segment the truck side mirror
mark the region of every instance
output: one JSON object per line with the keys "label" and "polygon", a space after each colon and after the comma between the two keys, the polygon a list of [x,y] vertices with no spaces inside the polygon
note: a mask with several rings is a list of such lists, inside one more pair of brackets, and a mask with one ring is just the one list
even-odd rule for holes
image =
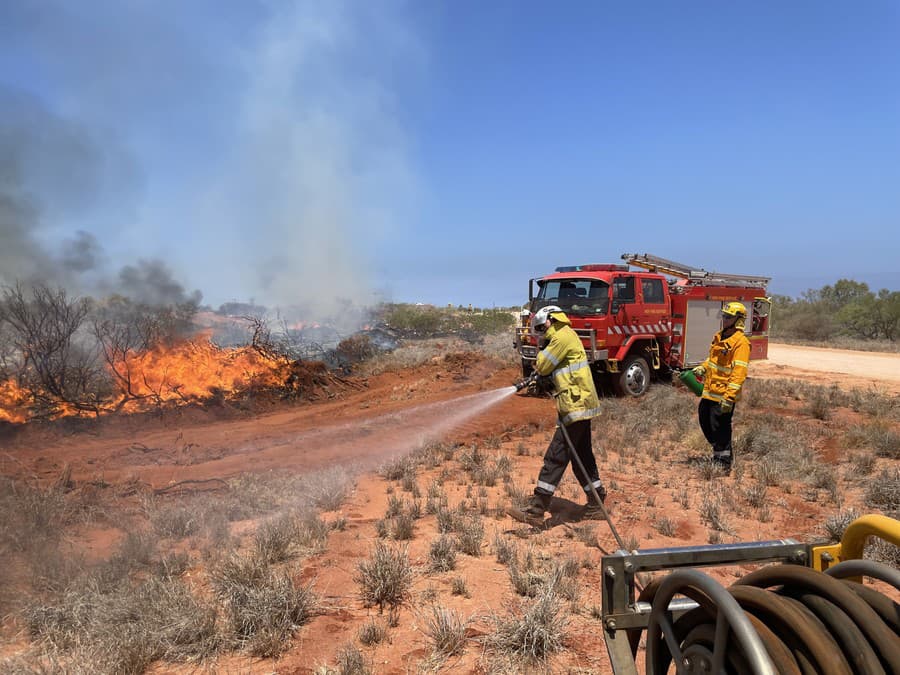
{"label": "truck side mirror", "polygon": [[612,315],[616,315],[620,312],[621,306],[617,301],[613,301],[611,308],[611,311]]}

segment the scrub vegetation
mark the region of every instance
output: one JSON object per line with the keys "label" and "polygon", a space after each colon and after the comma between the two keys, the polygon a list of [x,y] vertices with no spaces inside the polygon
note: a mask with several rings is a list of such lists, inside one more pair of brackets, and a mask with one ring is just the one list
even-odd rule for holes
{"label": "scrub vegetation", "polygon": [[483,336],[511,330],[519,308],[466,308],[462,306],[442,308],[429,305],[395,304],[385,304],[377,308],[375,315],[380,322],[404,337],[425,338],[457,335],[471,342],[478,342]]}
{"label": "scrub vegetation", "polygon": [[900,338],[900,291],[884,289],[873,291],[865,283],[840,278],[834,285],[826,285],[819,289],[807,291],[798,298],[777,295],[773,297],[774,306],[771,323],[771,336],[777,340],[799,341],[833,347],[839,346],[856,349],[897,351]]}
{"label": "scrub vegetation", "polygon": [[[233,667],[233,659],[289,659],[309,647],[311,634],[329,646],[318,672],[368,672],[403,651],[406,670],[423,672],[458,667],[493,672],[566,672],[585,662],[599,671],[602,652],[586,650],[583,636],[599,633],[599,558],[617,546],[604,522],[580,520],[583,491],[568,472],[550,507],[558,521],[539,533],[506,517],[504,508],[526,502],[553,426],[532,423],[506,426],[452,441],[427,444],[412,453],[383,463],[377,473],[361,479],[342,467],[304,475],[282,472],[247,473],[209,485],[209,492],[154,490],[138,481],[110,489],[101,479],[73,481],[64,470],[56,480],[0,477],[0,555],[11,563],[0,569],[0,610],[22,643],[18,653],[0,662],[3,672],[135,673]],[[603,398],[601,424],[593,425],[594,445],[615,522],[629,549],[795,536],[836,541],[855,516],[870,512],[900,514],[900,475],[897,468],[900,401],[875,390],[848,390],[787,379],[753,380],[752,373],[735,419],[735,465],[730,477],[708,467],[708,448],[696,424],[696,399],[676,386],[655,386],[640,400]],[[85,532],[113,539],[104,555],[91,557],[75,543]],[[872,540],[865,555],[897,565],[897,547]],[[426,360],[447,358],[446,349],[435,347]],[[490,355],[492,337],[479,347]]]}

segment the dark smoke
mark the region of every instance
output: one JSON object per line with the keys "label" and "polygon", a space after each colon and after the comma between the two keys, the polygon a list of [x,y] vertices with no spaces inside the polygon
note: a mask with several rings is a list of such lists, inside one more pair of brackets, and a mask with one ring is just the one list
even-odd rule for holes
{"label": "dark smoke", "polygon": [[78,231],[73,239],[67,241],[60,255],[60,262],[67,271],[77,274],[88,272],[97,269],[101,264],[103,257],[102,247],[93,234],[83,231]]}
{"label": "dark smoke", "polygon": [[121,293],[140,303],[157,306],[191,303],[196,305],[201,301],[202,295],[197,289],[188,295],[183,286],[175,280],[171,272],[163,262],[158,260],[141,260],[135,265],[127,265],[119,271],[117,287]]}
{"label": "dark smoke", "polygon": [[40,281],[41,277],[52,272],[52,258],[46,254],[35,238],[40,222],[36,194],[30,189],[25,176],[27,159],[33,148],[38,153],[37,138],[27,119],[34,110],[23,97],[16,97],[0,88],[0,281],[7,284],[17,281],[32,283]]}
{"label": "dark smoke", "polygon": [[134,176],[123,151],[108,147],[110,140],[81,125],[54,114],[35,97],[0,87],[0,286],[19,284],[27,287],[39,284],[62,287],[75,294],[120,294],[144,304],[159,305],[198,303],[202,297],[199,291],[188,293],[164,262],[157,260],[141,260],[115,271],[96,236],[89,231],[78,229],[73,237],[59,234],[72,231],[71,223],[90,218],[107,206],[112,191],[126,194],[135,190],[121,184]]}

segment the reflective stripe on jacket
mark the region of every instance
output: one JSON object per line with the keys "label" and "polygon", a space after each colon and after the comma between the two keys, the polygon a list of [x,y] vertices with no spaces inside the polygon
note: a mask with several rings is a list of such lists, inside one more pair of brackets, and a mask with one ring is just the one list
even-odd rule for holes
{"label": "reflective stripe on jacket", "polygon": [[718,401],[727,400],[734,402],[739,401],[742,386],[747,376],[751,347],[748,339],[742,330],[737,330],[730,337],[723,339],[720,331],[713,337],[708,358],[703,364],[705,368],[702,398]]}
{"label": "reflective stripe on jacket", "polygon": [[586,354],[580,339],[570,325],[568,318],[562,313],[553,314],[552,326],[546,331],[547,346],[538,353],[534,369],[541,375],[550,375],[553,381],[558,411],[564,424],[592,418],[600,413],[599,400]]}

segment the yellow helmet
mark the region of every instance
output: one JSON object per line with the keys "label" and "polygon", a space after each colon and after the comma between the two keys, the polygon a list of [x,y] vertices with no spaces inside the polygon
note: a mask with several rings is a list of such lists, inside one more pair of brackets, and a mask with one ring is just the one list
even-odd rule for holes
{"label": "yellow helmet", "polygon": [[729,302],[723,306],[721,312],[723,316],[730,317],[746,318],[747,313],[745,307],[742,303],[734,301],[735,302]]}

